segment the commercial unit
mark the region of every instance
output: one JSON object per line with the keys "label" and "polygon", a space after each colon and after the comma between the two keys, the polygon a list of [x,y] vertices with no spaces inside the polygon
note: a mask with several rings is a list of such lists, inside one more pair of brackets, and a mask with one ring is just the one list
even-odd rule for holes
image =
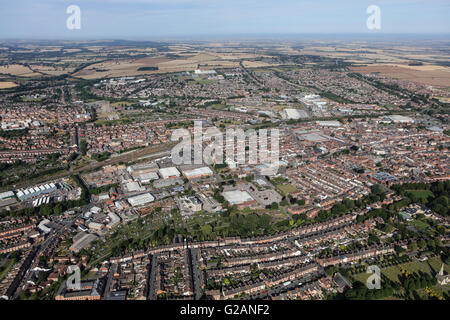
{"label": "commercial unit", "polygon": [[15,198],[14,197],[14,193],[13,191],[10,191],[6,192],[0,193],[0,200],[11,199]]}
{"label": "commercial unit", "polygon": [[398,115],[391,115],[386,118],[395,123],[414,123],[414,119],[411,118],[406,116]]}
{"label": "commercial unit", "polygon": [[190,180],[193,179],[197,179],[211,176],[212,174],[213,176],[213,171],[208,167],[202,167],[200,168],[193,169],[191,170],[187,170],[183,171],[184,176],[188,179]]}
{"label": "commercial unit", "polygon": [[150,181],[158,180],[159,178],[158,174],[155,172],[149,172],[145,173],[142,173],[137,175],[137,179],[143,184],[146,184],[152,182]]}
{"label": "commercial unit", "polygon": [[169,167],[167,168],[163,168],[159,169],[159,172],[162,178],[164,179],[175,178],[180,177],[181,174],[180,173],[176,167]]}
{"label": "commercial unit", "polygon": [[230,191],[227,191],[222,193],[227,202],[228,201],[230,205],[236,205],[240,208],[242,207],[246,207],[256,205],[258,204],[250,195],[248,192],[239,190],[234,190]]}
{"label": "commercial unit", "polygon": [[319,126],[328,127],[341,127],[342,125],[342,123],[338,121],[318,121],[316,122]]}
{"label": "commercial unit", "polygon": [[39,186],[38,186],[23,190],[18,190],[17,192],[17,196],[20,201],[25,201],[43,194],[48,194],[53,192],[57,190],[57,186],[53,183],[49,183],[51,184],[47,184]]}
{"label": "commercial unit", "polygon": [[156,199],[149,193],[145,193],[134,197],[128,198],[128,201],[130,205],[134,207],[144,205],[152,202]]}
{"label": "commercial unit", "polygon": [[308,115],[306,111],[297,109],[286,109],[284,110],[285,116],[285,118],[291,120],[296,120],[304,118],[308,118]]}

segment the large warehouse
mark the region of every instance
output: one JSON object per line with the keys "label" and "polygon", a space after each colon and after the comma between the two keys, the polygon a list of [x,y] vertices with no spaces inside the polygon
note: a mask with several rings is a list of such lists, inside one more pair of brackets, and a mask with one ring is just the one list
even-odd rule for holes
{"label": "large warehouse", "polygon": [[134,207],[144,205],[152,202],[156,199],[149,193],[144,193],[146,194],[143,194],[129,198],[128,199],[129,204]]}
{"label": "large warehouse", "polygon": [[207,177],[213,175],[213,171],[208,167],[203,167],[194,169],[191,170],[187,170],[183,171],[184,176],[188,179],[195,179]]}
{"label": "large warehouse", "polygon": [[170,167],[166,168],[163,168],[159,169],[160,174],[163,179],[175,178],[180,177],[181,174],[180,173],[176,167]]}
{"label": "large warehouse", "polygon": [[226,201],[228,201],[230,205],[237,205],[239,208],[244,207],[256,205],[258,204],[250,195],[247,191],[236,190],[233,190],[229,191],[223,192],[223,195]]}

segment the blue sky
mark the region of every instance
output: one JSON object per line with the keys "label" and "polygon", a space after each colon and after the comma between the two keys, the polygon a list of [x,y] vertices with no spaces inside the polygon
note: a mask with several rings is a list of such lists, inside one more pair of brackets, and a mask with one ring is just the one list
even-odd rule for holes
{"label": "blue sky", "polygon": [[[0,0],[0,38],[37,38],[41,39],[56,38],[73,39],[80,38],[154,38],[182,36],[258,34],[344,33],[450,33],[450,0],[444,0]],[[378,5],[381,9],[381,31],[368,30],[366,26],[367,15],[366,10],[369,5]],[[66,25],[67,15],[66,8],[73,4],[81,8],[81,30],[67,30]]]}

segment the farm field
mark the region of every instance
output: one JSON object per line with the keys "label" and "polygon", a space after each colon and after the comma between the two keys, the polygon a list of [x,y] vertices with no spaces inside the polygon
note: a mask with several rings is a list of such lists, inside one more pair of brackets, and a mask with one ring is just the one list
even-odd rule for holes
{"label": "farm field", "polygon": [[370,73],[378,73],[388,77],[397,78],[397,79],[413,81],[428,85],[431,85],[439,87],[450,87],[450,68],[443,68],[445,67],[436,68],[433,70],[413,69],[407,66],[387,65],[370,65],[363,67],[351,67],[351,71],[358,72],[363,74]]}
{"label": "farm field", "polygon": [[28,67],[18,64],[14,64],[10,65],[1,65],[0,68],[0,74],[6,74],[16,76],[17,76],[29,77],[41,75],[40,74],[35,72]]}
{"label": "farm field", "polygon": [[13,88],[18,86],[15,82],[7,81],[0,81],[0,89],[4,89]]}

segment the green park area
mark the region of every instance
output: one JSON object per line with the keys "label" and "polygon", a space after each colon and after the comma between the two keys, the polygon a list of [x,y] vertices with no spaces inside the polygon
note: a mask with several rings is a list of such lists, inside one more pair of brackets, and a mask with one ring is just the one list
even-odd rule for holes
{"label": "green park area", "polygon": [[416,261],[406,263],[395,266],[392,266],[382,269],[382,273],[387,276],[386,277],[395,282],[399,282],[399,276],[403,275],[407,275],[415,273],[417,273],[420,271],[425,273],[430,274],[429,269],[425,265],[420,262]]}
{"label": "green park area", "polygon": [[429,190],[407,190],[407,193],[411,194],[412,196],[417,198],[420,199],[427,199],[428,197],[432,197],[435,195]]}
{"label": "green park area", "polygon": [[277,189],[285,196],[286,196],[293,193],[297,191],[297,189],[291,184],[280,184],[282,185],[277,185]]}
{"label": "green park area", "polygon": [[[378,297],[377,299],[387,299],[389,300],[415,296],[416,298],[425,299],[435,298],[440,299],[449,294],[450,290],[450,285],[442,286],[436,282],[435,275],[440,270],[443,262],[439,255],[430,257],[426,260],[421,261],[409,259],[410,261],[394,265],[387,264],[385,267],[381,267],[382,279],[382,286],[393,286],[394,289],[391,294]],[[365,272],[361,272],[350,275],[354,285],[358,283],[365,284],[371,274]],[[448,273],[450,270],[450,266],[444,264],[445,271]],[[362,271],[363,268],[359,268],[358,271]],[[386,281],[390,282],[390,284],[386,284]]]}
{"label": "green park area", "polygon": [[297,191],[296,187],[289,183],[289,180],[283,177],[276,177],[270,180],[270,182],[285,196],[286,196],[293,193]]}

